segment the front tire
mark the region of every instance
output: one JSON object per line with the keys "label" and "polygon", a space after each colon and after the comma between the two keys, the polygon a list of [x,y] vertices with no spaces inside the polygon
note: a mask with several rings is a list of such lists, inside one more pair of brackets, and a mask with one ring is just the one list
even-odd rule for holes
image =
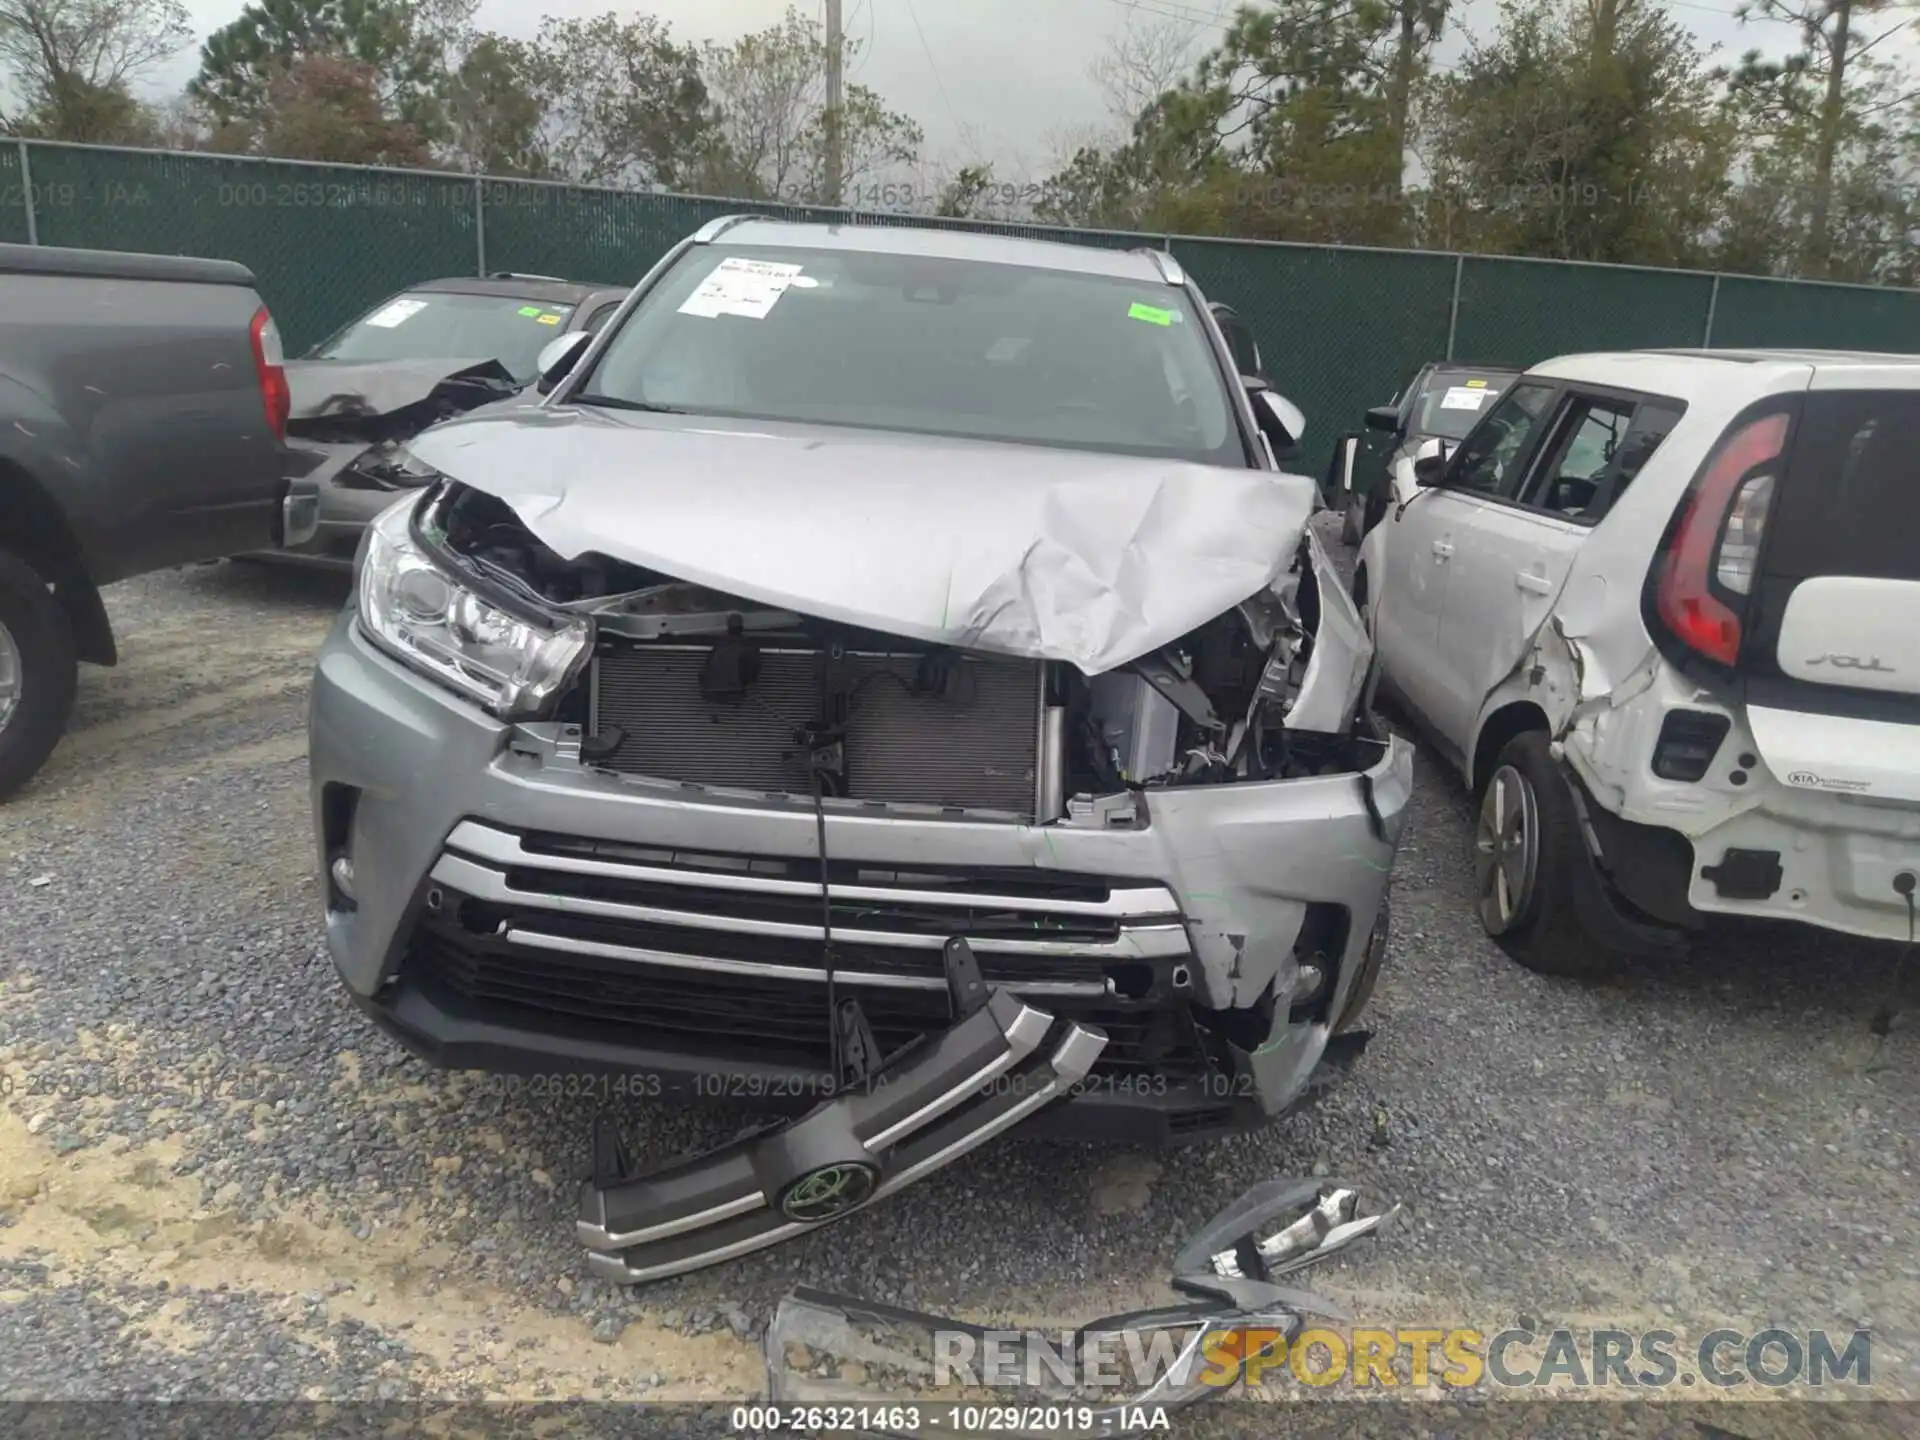
{"label": "front tire", "polygon": [[1608,968],[1609,956],[1589,938],[1575,914],[1574,893],[1580,866],[1590,864],[1572,795],[1551,754],[1545,733],[1532,730],[1513,739],[1503,748],[1482,790],[1475,839],[1477,909],[1485,931],[1521,966],[1545,975],[1589,978]]}
{"label": "front tire", "polygon": [[77,680],[77,658],[71,624],[44,579],[35,569],[16,556],[0,550],[0,800],[7,798],[37,773],[64,734],[73,705]]}
{"label": "front tire", "polygon": [[1363,509],[1365,504],[1357,497],[1349,496],[1344,508],[1341,537],[1342,542],[1349,547],[1357,547],[1364,537]]}
{"label": "front tire", "polygon": [[1344,1034],[1356,1029],[1374,993],[1379,975],[1385,960],[1391,930],[1389,898],[1383,895],[1370,938],[1346,1004],[1332,1030],[1333,1035]]}

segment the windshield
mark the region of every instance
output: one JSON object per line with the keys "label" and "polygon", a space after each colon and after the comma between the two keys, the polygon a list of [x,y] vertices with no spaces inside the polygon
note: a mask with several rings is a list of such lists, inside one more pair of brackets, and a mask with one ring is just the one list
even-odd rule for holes
{"label": "windshield", "polygon": [[1246,465],[1216,354],[1183,292],[1162,284],[979,262],[862,252],[700,246],[663,279],[615,336],[576,398],[583,403],[646,404],[717,416],[850,426],[1153,455],[1240,466]]}
{"label": "windshield", "polygon": [[540,350],[565,330],[571,305],[532,301],[512,296],[416,291],[398,295],[354,322],[311,352],[313,358],[358,362],[416,358],[495,359],[523,382],[535,376]]}
{"label": "windshield", "polygon": [[1409,434],[1423,438],[1463,439],[1480,417],[1517,378],[1516,374],[1482,370],[1438,369],[1428,377],[1415,401]]}

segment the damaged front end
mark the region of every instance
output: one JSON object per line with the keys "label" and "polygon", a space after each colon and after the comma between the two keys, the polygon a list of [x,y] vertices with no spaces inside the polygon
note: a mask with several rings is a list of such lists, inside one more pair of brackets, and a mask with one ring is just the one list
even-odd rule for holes
{"label": "damaged front end", "polygon": [[400,492],[428,485],[437,476],[413,461],[406,444],[437,423],[521,394],[523,384],[497,360],[404,360],[363,362],[296,360],[285,365],[291,397],[287,431],[289,476],[318,488],[319,526],[309,541],[274,553],[275,557],[342,565],[350,563],[368,522]]}
{"label": "damaged front end", "polygon": [[[325,865],[353,884],[329,903],[329,950],[363,1006],[400,1042],[439,1064],[540,1071],[579,1067],[645,1077],[641,1093],[735,1098],[799,1117],[691,1161],[639,1175],[609,1128],[579,1218],[597,1272],[623,1283],[665,1277],[753,1251],[860,1208],[1011,1129],[1150,1144],[1219,1136],[1280,1116],[1353,1061],[1367,1037],[1355,1026],[1385,953],[1385,890],[1411,785],[1411,753],[1365,713],[1370,650],[1358,615],[1307,524],[1312,484],[1294,477],[1045,454],[1027,479],[968,466],[966,491],[874,459],[836,495],[836,510],[919,550],[883,553],[801,501],[852,462],[832,444],[753,434],[698,488],[590,467],[551,494],[505,486],[517,436],[552,439],[549,478],[590,441],[549,417],[438,427],[417,450],[424,468],[485,470],[486,487],[441,478],[418,503],[390,507],[371,528],[352,623],[330,643],[315,681],[313,772]],[[663,477],[685,433],[661,431]]]}
{"label": "damaged front end", "polygon": [[1408,788],[1408,756],[1362,713],[1369,654],[1359,619],[1310,531],[1281,577],[1207,623],[1095,676],[1065,661],[913,640],[723,593],[596,552],[561,558],[500,498],[446,482],[378,521],[361,573],[359,616],[375,640],[511,722],[514,773],[660,807],[658,820],[726,817],[727,845],[518,825],[498,807],[465,806],[429,876],[408,960],[441,988],[604,1021],[598,1034],[658,1034],[704,1074],[800,1076],[785,1083],[691,1081],[692,1092],[763,1099],[807,1117],[665,1171],[637,1176],[608,1136],[579,1223],[600,1274],[625,1283],[662,1278],[764,1247],[881,1197],[1019,1124],[1054,1122],[1074,1134],[1168,1141],[1217,1135],[1281,1114],[1355,1059],[1366,1037],[1354,1028],[1385,952],[1384,888]]}
{"label": "damaged front end", "polygon": [[1350,1320],[1342,1305],[1277,1282],[1383,1231],[1400,1210],[1367,1211],[1353,1187],[1331,1181],[1274,1181],[1248,1191],[1188,1241],[1174,1261],[1175,1304],[1105,1317],[1069,1331],[1004,1330],[804,1288],[784,1298],[764,1339],[770,1402],[777,1406],[856,1406],[872,1418],[870,1434],[923,1434],[928,1426],[956,1434],[1100,1437],[1166,1428],[1171,1414],[1288,1368],[1289,1350],[1313,1319]]}

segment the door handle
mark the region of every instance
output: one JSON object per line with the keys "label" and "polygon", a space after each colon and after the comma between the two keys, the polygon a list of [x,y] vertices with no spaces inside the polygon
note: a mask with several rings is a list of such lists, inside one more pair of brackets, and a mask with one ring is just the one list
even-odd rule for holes
{"label": "door handle", "polygon": [[1515,579],[1517,588],[1544,596],[1552,594],[1553,588],[1551,580],[1543,574],[1532,571],[1516,572]]}
{"label": "door handle", "polygon": [[1451,541],[1438,539],[1432,542],[1432,550],[1435,555],[1444,559],[1452,556],[1454,552],[1454,547]]}

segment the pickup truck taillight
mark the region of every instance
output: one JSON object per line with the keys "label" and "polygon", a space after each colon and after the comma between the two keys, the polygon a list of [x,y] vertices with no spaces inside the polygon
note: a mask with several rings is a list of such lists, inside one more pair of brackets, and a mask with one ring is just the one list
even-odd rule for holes
{"label": "pickup truck taillight", "polygon": [[1676,639],[1701,656],[1729,668],[1737,664],[1743,639],[1741,604],[1751,591],[1761,540],[1774,489],[1774,477],[1768,467],[1783,454],[1788,428],[1788,415],[1774,412],[1743,424],[1717,445],[1684,501],[1682,514],[1656,562],[1655,606],[1658,617]]}
{"label": "pickup truck taillight", "polygon": [[284,357],[278,330],[268,310],[263,307],[254,316],[251,326],[251,340],[262,397],[269,425],[278,439],[285,440],[291,404],[290,386],[283,365]]}

